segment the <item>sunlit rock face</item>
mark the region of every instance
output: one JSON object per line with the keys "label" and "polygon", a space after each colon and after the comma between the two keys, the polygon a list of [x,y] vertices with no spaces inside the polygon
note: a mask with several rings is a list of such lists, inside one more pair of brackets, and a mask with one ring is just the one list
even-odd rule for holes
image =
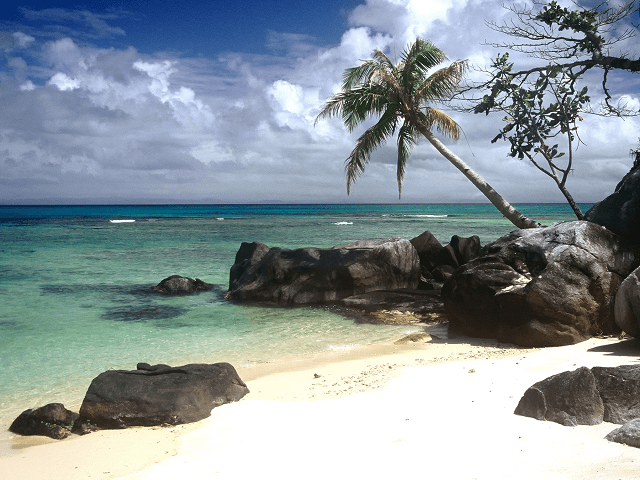
{"label": "sunlit rock face", "polygon": [[614,322],[613,303],[616,292],[622,281],[630,272],[634,256],[623,244],[617,235],[598,225],[584,221],[561,222],[549,227],[515,231],[484,247],[480,256],[458,269],[445,285],[442,293],[451,331],[473,336],[491,338],[527,347],[567,345],[577,343],[598,334],[610,334],[620,331]]}

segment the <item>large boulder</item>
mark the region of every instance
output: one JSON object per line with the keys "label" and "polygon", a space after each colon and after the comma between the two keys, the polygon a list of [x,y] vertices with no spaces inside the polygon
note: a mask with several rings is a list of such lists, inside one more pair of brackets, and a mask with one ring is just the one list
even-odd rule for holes
{"label": "large boulder", "polygon": [[67,410],[61,403],[52,403],[36,409],[28,409],[21,413],[14,421],[9,428],[10,431],[21,435],[36,435],[47,436],[56,439],[64,439],[70,435],[75,422],[78,418],[78,414]]}
{"label": "large boulder", "polygon": [[346,297],[377,290],[416,288],[420,274],[420,265],[418,255],[411,243],[405,239],[375,240],[360,241],[327,249],[309,248],[294,249],[270,248],[261,243],[242,244],[230,273],[230,283],[227,298],[243,301],[271,302],[282,305],[316,304],[336,301]]}
{"label": "large boulder", "polygon": [[449,244],[443,247],[440,243],[428,230],[410,241],[418,253],[420,261],[422,277],[426,280],[433,279],[437,281],[443,281],[449,278],[455,270],[478,256],[481,250],[480,238],[476,235],[467,238],[454,235],[450,240]]}
{"label": "large boulder", "polygon": [[640,268],[637,268],[627,277],[622,282],[615,296],[614,313],[615,322],[620,329],[629,335],[635,337],[640,337]]}
{"label": "large boulder", "polygon": [[216,287],[214,285],[206,283],[198,278],[194,279],[177,275],[173,275],[164,279],[157,285],[152,287],[152,291],[166,295],[186,295],[198,292],[211,290]]}
{"label": "large boulder", "polygon": [[582,367],[572,372],[564,372],[550,377],[535,384],[525,391],[514,413],[518,415],[531,417],[540,420],[553,421],[560,424],[569,426],[582,425],[595,425],[603,422],[604,410],[603,402],[597,389],[593,373],[587,367]]}
{"label": "large boulder", "polygon": [[443,247],[442,245],[431,232],[425,231],[420,235],[410,240],[411,243],[417,251],[420,261],[422,271],[429,273],[437,266],[436,259],[438,254]]}
{"label": "large boulder", "polygon": [[623,241],[640,248],[640,164],[635,166],[627,173],[616,187],[614,193],[603,200],[593,205],[585,214],[584,219],[604,226],[621,237]]}
{"label": "large boulder", "polygon": [[473,336],[490,338],[527,347],[557,346],[577,343],[598,334],[610,334],[619,332],[613,318],[613,300],[620,283],[630,272],[634,254],[622,244],[618,236],[601,226],[586,221],[560,222],[550,227],[515,231],[484,247],[480,256],[458,269],[441,290],[451,331]]}
{"label": "large boulder", "polygon": [[591,370],[593,374],[604,405],[604,415],[603,420],[610,423],[623,424],[632,420],[640,417],[640,365],[624,365],[616,367],[593,367]]}
{"label": "large boulder", "polygon": [[99,429],[115,429],[133,426],[149,426],[167,424],[174,425],[198,421],[209,416],[212,409],[223,404],[239,400],[250,391],[240,378],[233,366],[227,363],[205,364],[193,364],[177,367],[140,363],[135,371],[111,370],[101,374],[93,380],[86,394],[80,410],[80,423]]}
{"label": "large boulder", "polygon": [[623,365],[615,367],[594,367],[590,369],[582,367],[574,371],[563,372],[536,383],[525,391],[514,413],[519,415],[531,417],[540,420],[547,420],[566,425],[594,425],[604,421],[617,424],[624,424],[640,417],[640,405],[637,400],[640,396],[640,365]]}

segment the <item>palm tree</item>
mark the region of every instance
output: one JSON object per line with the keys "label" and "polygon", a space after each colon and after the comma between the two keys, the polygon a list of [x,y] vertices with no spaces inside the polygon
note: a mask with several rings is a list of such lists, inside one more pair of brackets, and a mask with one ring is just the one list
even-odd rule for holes
{"label": "palm tree", "polygon": [[447,99],[457,90],[467,68],[467,61],[457,61],[428,75],[428,70],[446,60],[444,53],[431,43],[418,38],[402,52],[400,63],[394,64],[382,51],[374,50],[373,59],[363,61],[362,65],[344,70],[342,90],[328,100],[316,118],[316,123],[322,118],[341,116],[346,127],[351,132],[369,116],[378,115],[379,121],[363,133],[345,163],[348,195],[357,177],[363,172],[372,152],[397,131],[398,156],[397,163],[397,176],[399,196],[401,195],[407,160],[422,134],[439,152],[457,168],[482,192],[503,215],[519,228],[533,228],[541,225],[519,213],[460,158],[452,152],[433,135],[432,128],[457,142],[461,129],[455,121],[443,112],[426,104]]}

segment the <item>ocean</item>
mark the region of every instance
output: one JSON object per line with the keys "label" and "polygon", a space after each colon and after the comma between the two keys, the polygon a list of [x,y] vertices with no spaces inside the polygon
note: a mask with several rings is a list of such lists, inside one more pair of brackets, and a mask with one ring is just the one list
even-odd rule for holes
{"label": "ocean", "polygon": [[[256,241],[285,248],[328,247],[362,239],[413,238],[428,229],[445,245],[453,235],[478,235],[483,245],[515,229],[490,205],[443,204],[429,205],[206,205],[0,206],[0,410],[0,429],[5,429],[22,410],[54,402],[78,406],[92,378],[109,369],[135,369],[138,362],[171,364],[228,362],[236,366],[266,362],[283,357],[332,349],[345,349],[420,330],[419,326],[390,326],[357,324],[324,307],[284,308],[232,303],[222,297],[228,286],[229,271],[241,242]],[[216,290],[185,297],[167,297],[150,293],[150,288],[172,274],[198,278],[217,286]],[[517,205],[521,212],[547,225],[559,221],[576,219],[568,205],[562,204]]]}

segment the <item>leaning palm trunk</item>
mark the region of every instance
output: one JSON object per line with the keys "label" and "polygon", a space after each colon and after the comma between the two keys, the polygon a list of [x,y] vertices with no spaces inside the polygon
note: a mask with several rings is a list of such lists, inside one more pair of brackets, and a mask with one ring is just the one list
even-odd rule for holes
{"label": "leaning palm trunk", "polygon": [[521,229],[541,227],[541,224],[528,218],[519,212],[472,169],[459,157],[450,150],[426,128],[423,127],[418,130],[437,150],[470,180],[475,187],[479,189],[496,208],[512,223],[517,227]]}

